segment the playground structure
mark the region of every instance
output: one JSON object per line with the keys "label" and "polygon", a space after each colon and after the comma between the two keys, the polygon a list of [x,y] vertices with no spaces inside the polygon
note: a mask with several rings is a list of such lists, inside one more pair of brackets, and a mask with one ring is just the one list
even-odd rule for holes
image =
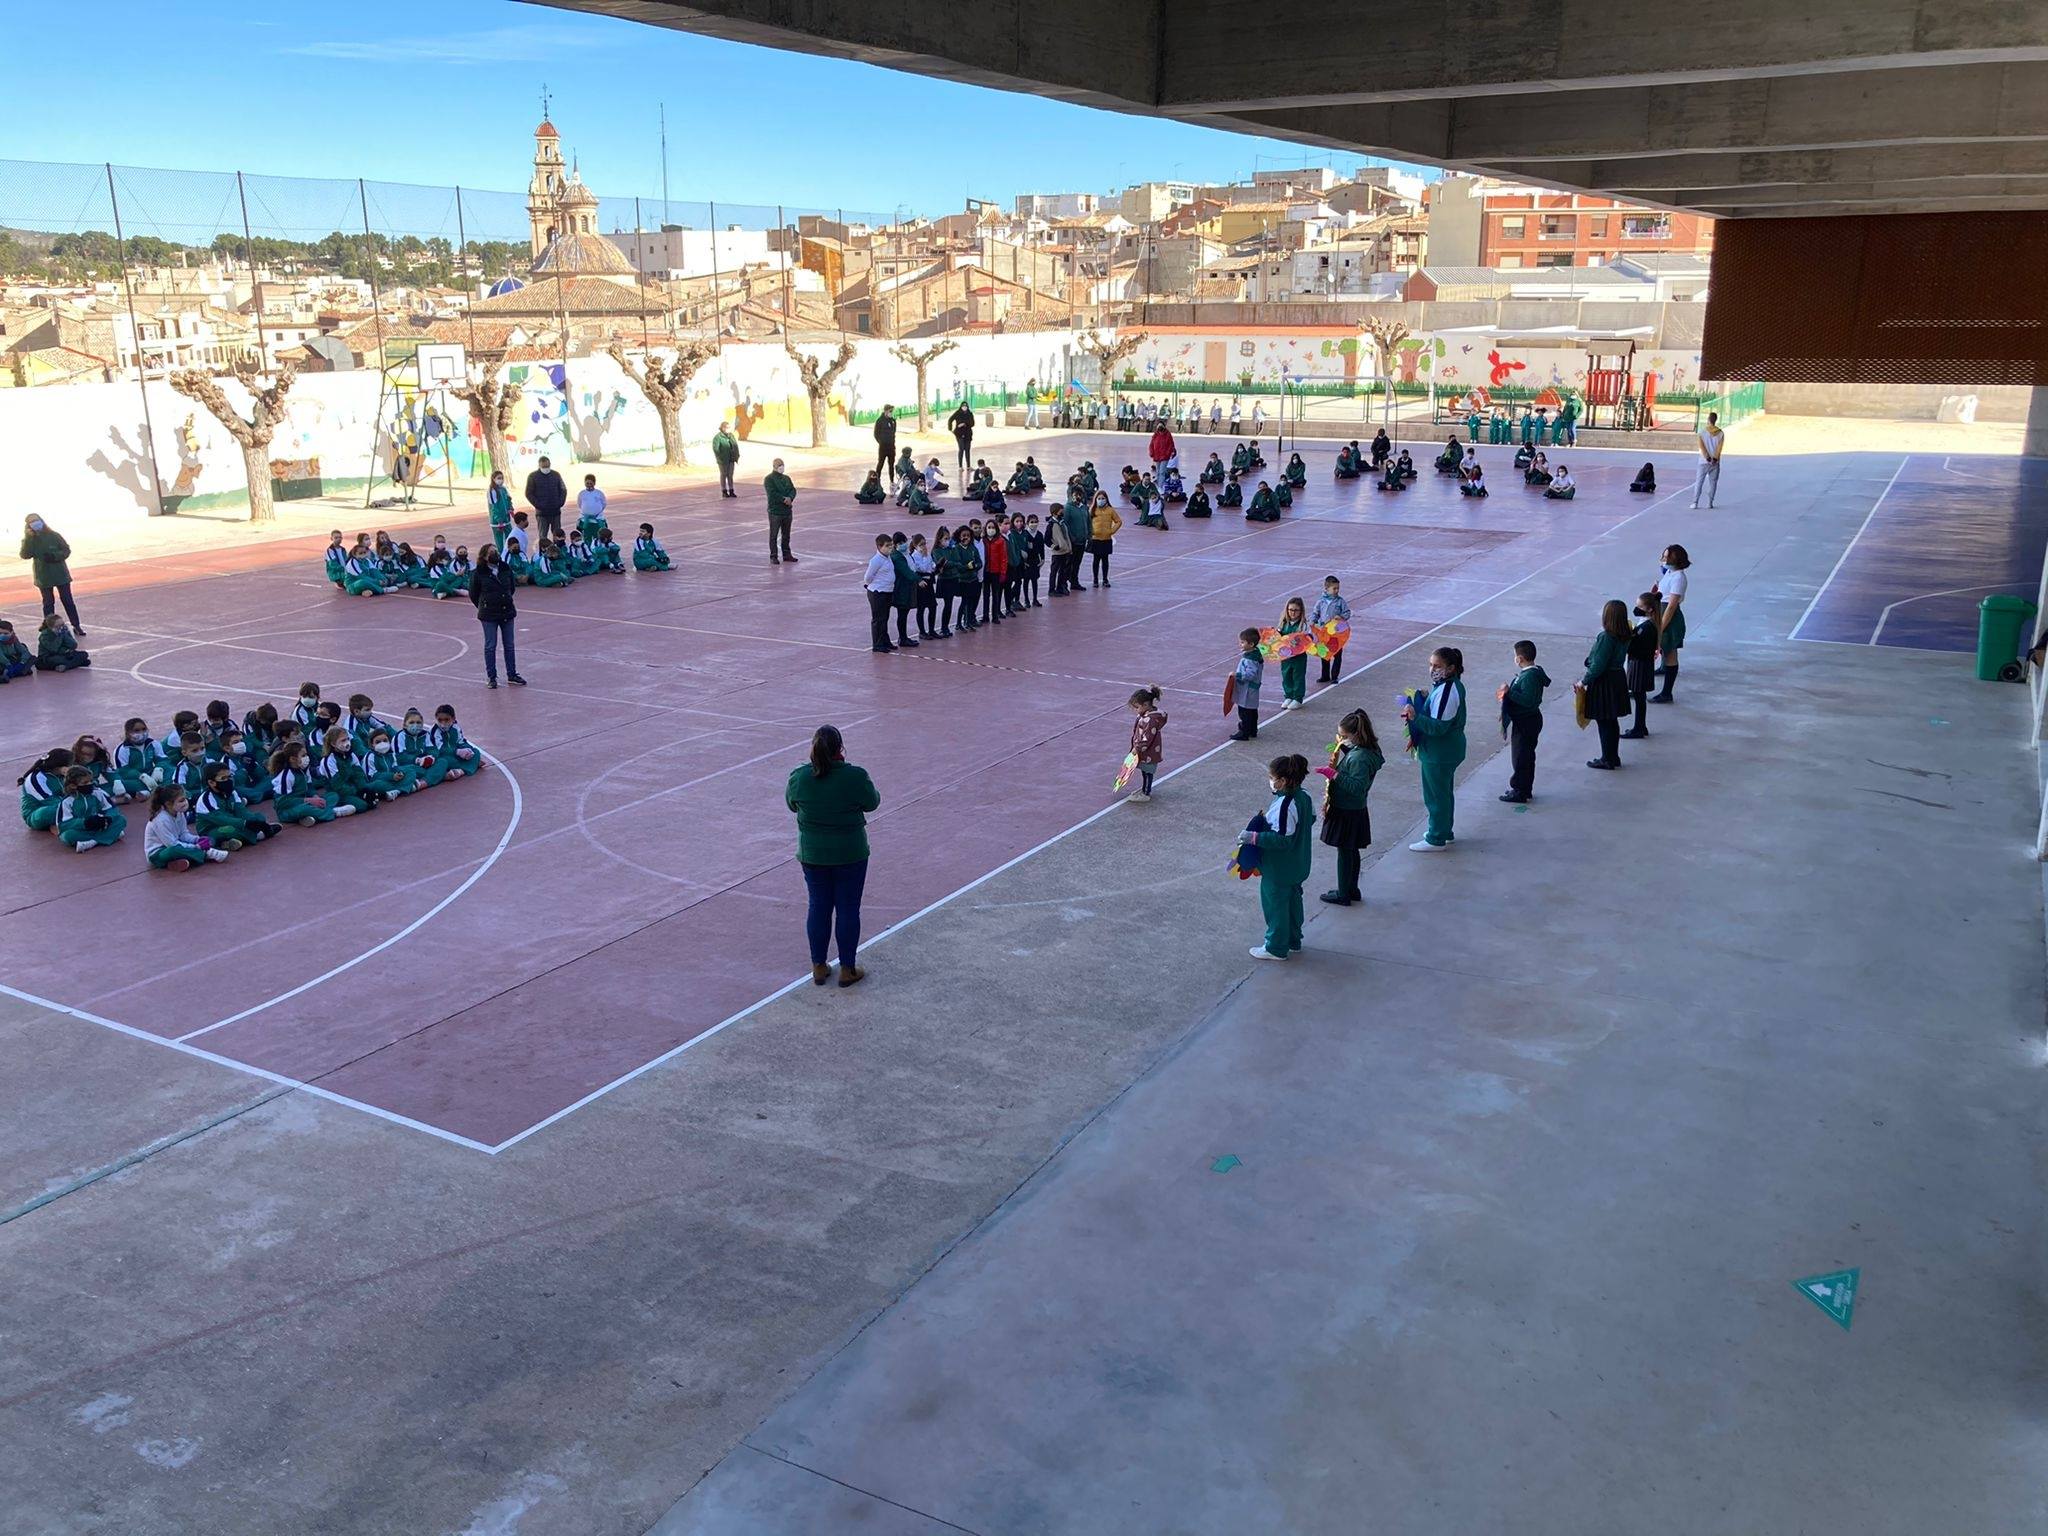
{"label": "playground structure", "polygon": [[460,343],[393,343],[387,348],[380,371],[379,399],[374,419],[372,457],[376,469],[365,488],[364,507],[374,506],[380,489],[390,486],[402,506],[415,505],[420,485],[430,477],[439,480],[447,505],[455,503],[452,425],[465,419],[451,409],[451,390],[466,378],[466,351]]}

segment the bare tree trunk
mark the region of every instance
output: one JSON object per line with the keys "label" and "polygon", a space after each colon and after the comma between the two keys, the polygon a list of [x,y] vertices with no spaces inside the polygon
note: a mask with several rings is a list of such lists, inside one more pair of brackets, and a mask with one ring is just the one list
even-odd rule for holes
{"label": "bare tree trunk", "polygon": [[812,439],[810,444],[814,448],[824,448],[828,446],[827,431],[828,393],[822,390],[809,392]]}
{"label": "bare tree trunk", "polygon": [[680,423],[679,402],[665,406],[657,403],[656,407],[660,421],[664,446],[664,464],[671,467],[684,467],[687,463],[684,438]]}
{"label": "bare tree trunk", "polygon": [[273,521],[275,516],[274,495],[268,451],[268,440],[261,443],[250,442],[241,445],[248,491],[249,519],[252,523]]}
{"label": "bare tree trunk", "polygon": [[497,422],[495,412],[485,414],[480,423],[489,462],[486,471],[503,471],[509,475],[510,471],[508,446],[502,428]]}
{"label": "bare tree trunk", "polygon": [[928,431],[927,396],[927,363],[915,363],[917,421],[916,430],[920,433]]}

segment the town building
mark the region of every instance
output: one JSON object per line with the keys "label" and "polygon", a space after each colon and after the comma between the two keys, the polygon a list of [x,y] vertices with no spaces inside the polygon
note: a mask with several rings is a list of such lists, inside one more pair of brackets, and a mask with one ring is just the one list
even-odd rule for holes
{"label": "town building", "polygon": [[1432,184],[1427,193],[1431,261],[1458,266],[1518,268],[1603,266],[1631,252],[1678,252],[1703,257],[1712,253],[1714,219],[1703,215],[1646,208],[1584,193],[1548,192],[1477,177],[1451,176]]}

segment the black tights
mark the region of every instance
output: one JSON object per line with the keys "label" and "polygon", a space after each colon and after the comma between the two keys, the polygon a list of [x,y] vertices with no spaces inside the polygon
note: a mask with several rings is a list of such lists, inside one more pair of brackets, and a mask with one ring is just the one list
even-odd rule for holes
{"label": "black tights", "polygon": [[1619,764],[1619,721],[1615,718],[1601,718],[1596,721],[1600,746],[1601,760],[1609,764]]}
{"label": "black tights", "polygon": [[937,619],[937,599],[930,585],[921,584],[918,589],[916,601],[916,612],[920,635],[927,636],[934,634],[939,627]]}
{"label": "black tights", "polygon": [[985,576],[983,593],[985,606],[984,621],[1000,623],[1002,615],[1004,584],[1003,578],[994,576]]}
{"label": "black tights", "polygon": [[1091,587],[1098,584],[1107,585],[1109,581],[1109,562],[1110,556],[1108,552],[1096,552],[1092,554],[1091,575]]}

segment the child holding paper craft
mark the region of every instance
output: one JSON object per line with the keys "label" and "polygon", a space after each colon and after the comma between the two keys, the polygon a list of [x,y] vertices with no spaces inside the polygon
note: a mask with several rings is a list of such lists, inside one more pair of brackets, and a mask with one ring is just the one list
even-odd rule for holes
{"label": "child holding paper craft", "polygon": [[1336,746],[1327,769],[1329,782],[1325,792],[1321,840],[1337,850],[1337,882],[1334,889],[1321,895],[1322,902],[1346,907],[1361,900],[1359,885],[1362,850],[1371,844],[1368,792],[1385,761],[1366,711],[1352,710],[1339,721]]}
{"label": "child holding paper craft", "polygon": [[1265,663],[1260,647],[1260,632],[1253,627],[1240,631],[1241,652],[1227,687],[1228,702],[1225,709],[1235,706],[1239,729],[1230,739],[1234,741],[1256,740],[1258,729],[1259,697]]}
{"label": "child holding paper craft", "polygon": [[[1300,708],[1305,700],[1306,678],[1308,658],[1306,651],[1283,659],[1280,665],[1283,698],[1282,711],[1291,711]],[[1288,598],[1276,631],[1282,637],[1302,632],[1307,626],[1306,607],[1299,596]]]}
{"label": "child holding paper craft", "polygon": [[1260,900],[1267,931],[1263,942],[1249,950],[1254,959],[1280,961],[1302,948],[1302,887],[1311,869],[1315,810],[1302,785],[1309,771],[1305,757],[1295,754],[1273,758],[1268,766],[1268,780],[1273,799],[1255,826],[1241,834],[1240,841],[1257,847],[1259,854]]}
{"label": "child holding paper craft", "polygon": [[[1348,601],[1341,596],[1341,580],[1334,574],[1325,577],[1322,594],[1309,615],[1311,627],[1317,628],[1340,621],[1348,625],[1351,615]],[[1318,682],[1325,684],[1334,683],[1340,679],[1344,653],[1341,647],[1332,649],[1322,657]]]}
{"label": "child holding paper craft", "polygon": [[1135,713],[1130,750],[1141,778],[1141,787],[1128,798],[1143,803],[1151,798],[1155,774],[1163,759],[1163,730],[1169,716],[1158,708],[1162,690],[1156,685],[1138,688],[1129,698],[1128,707]]}

